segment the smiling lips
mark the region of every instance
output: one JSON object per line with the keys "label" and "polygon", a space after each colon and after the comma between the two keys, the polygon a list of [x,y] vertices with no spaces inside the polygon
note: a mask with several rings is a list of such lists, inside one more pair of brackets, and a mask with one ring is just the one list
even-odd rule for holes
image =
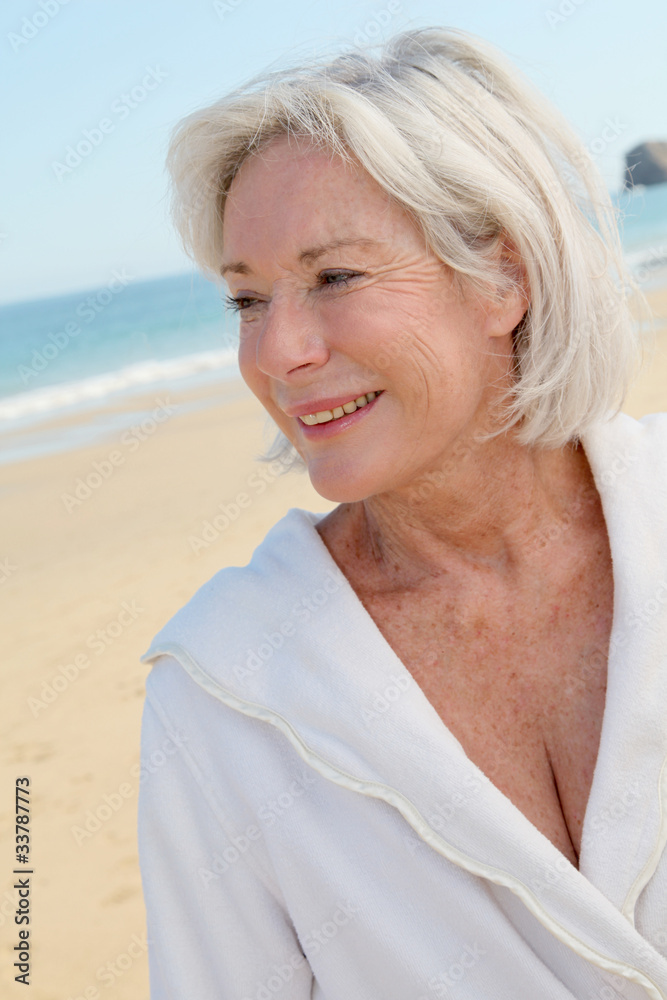
{"label": "smiling lips", "polygon": [[316,413],[301,415],[298,419],[308,426],[334,421],[365,406],[374,399],[379,396],[382,390],[378,392],[369,392],[332,409],[323,410]]}

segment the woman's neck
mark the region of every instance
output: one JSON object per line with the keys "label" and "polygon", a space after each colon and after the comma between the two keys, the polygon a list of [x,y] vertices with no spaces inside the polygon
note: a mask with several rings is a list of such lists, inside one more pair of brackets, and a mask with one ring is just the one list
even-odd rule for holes
{"label": "woman's neck", "polygon": [[523,564],[535,550],[535,538],[551,526],[565,523],[573,511],[580,512],[582,500],[600,505],[591,470],[581,445],[551,451],[527,448],[508,437],[494,439],[455,458],[442,470],[434,470],[409,487],[338,507],[317,527],[333,555],[364,562],[368,570],[391,585],[412,589],[445,573],[460,577],[461,573],[485,566],[503,575],[519,573]]}

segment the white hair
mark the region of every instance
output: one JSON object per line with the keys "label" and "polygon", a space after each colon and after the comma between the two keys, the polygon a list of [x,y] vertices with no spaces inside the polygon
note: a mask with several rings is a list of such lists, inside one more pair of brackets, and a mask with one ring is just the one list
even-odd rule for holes
{"label": "white hair", "polygon": [[629,296],[638,292],[626,270],[610,196],[586,149],[559,113],[488,44],[458,31],[436,27],[406,31],[388,40],[377,53],[357,49],[291,69],[264,74],[178,124],[167,157],[173,184],[173,215],[186,249],[206,272],[220,280],[224,206],[231,183],[244,160],[281,135],[305,137],[332,154],[361,165],[392,198],[411,214],[433,252],[468,286],[488,295],[490,285],[499,296],[519,286],[521,278],[498,253],[501,243],[512,247],[520,259],[529,290],[530,307],[514,333],[514,382],[507,404],[505,429],[516,425],[518,439],[527,446],[558,447],[576,439],[593,423],[619,410],[638,361],[638,332],[629,310]]}

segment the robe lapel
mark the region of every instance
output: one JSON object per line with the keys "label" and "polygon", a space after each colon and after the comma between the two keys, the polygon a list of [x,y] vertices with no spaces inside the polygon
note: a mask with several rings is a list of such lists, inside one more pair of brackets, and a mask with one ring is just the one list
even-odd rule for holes
{"label": "robe lapel", "polygon": [[663,445],[662,461],[652,442],[652,429],[660,430],[653,417],[639,423],[623,415],[589,433],[583,442],[602,501],[611,546],[614,580],[614,616],[608,663],[608,687],[600,747],[584,824],[580,870],[631,921],[639,895],[656,868],[667,841],[667,607],[667,441]]}

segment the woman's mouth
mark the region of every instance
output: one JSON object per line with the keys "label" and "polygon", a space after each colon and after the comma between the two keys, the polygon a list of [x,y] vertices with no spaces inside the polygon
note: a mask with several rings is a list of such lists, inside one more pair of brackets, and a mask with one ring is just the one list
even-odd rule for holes
{"label": "woman's mouth", "polygon": [[332,409],[323,410],[316,413],[303,415],[298,418],[301,422],[307,426],[312,426],[338,420],[353,413],[357,410],[365,407],[385,390],[381,390],[377,392],[372,391],[344,403]]}
{"label": "woman's mouth", "polygon": [[298,419],[300,431],[306,439],[324,439],[345,431],[366,417],[375,407],[384,390],[369,392],[354,398],[331,409],[322,410],[315,413],[299,415]]}

